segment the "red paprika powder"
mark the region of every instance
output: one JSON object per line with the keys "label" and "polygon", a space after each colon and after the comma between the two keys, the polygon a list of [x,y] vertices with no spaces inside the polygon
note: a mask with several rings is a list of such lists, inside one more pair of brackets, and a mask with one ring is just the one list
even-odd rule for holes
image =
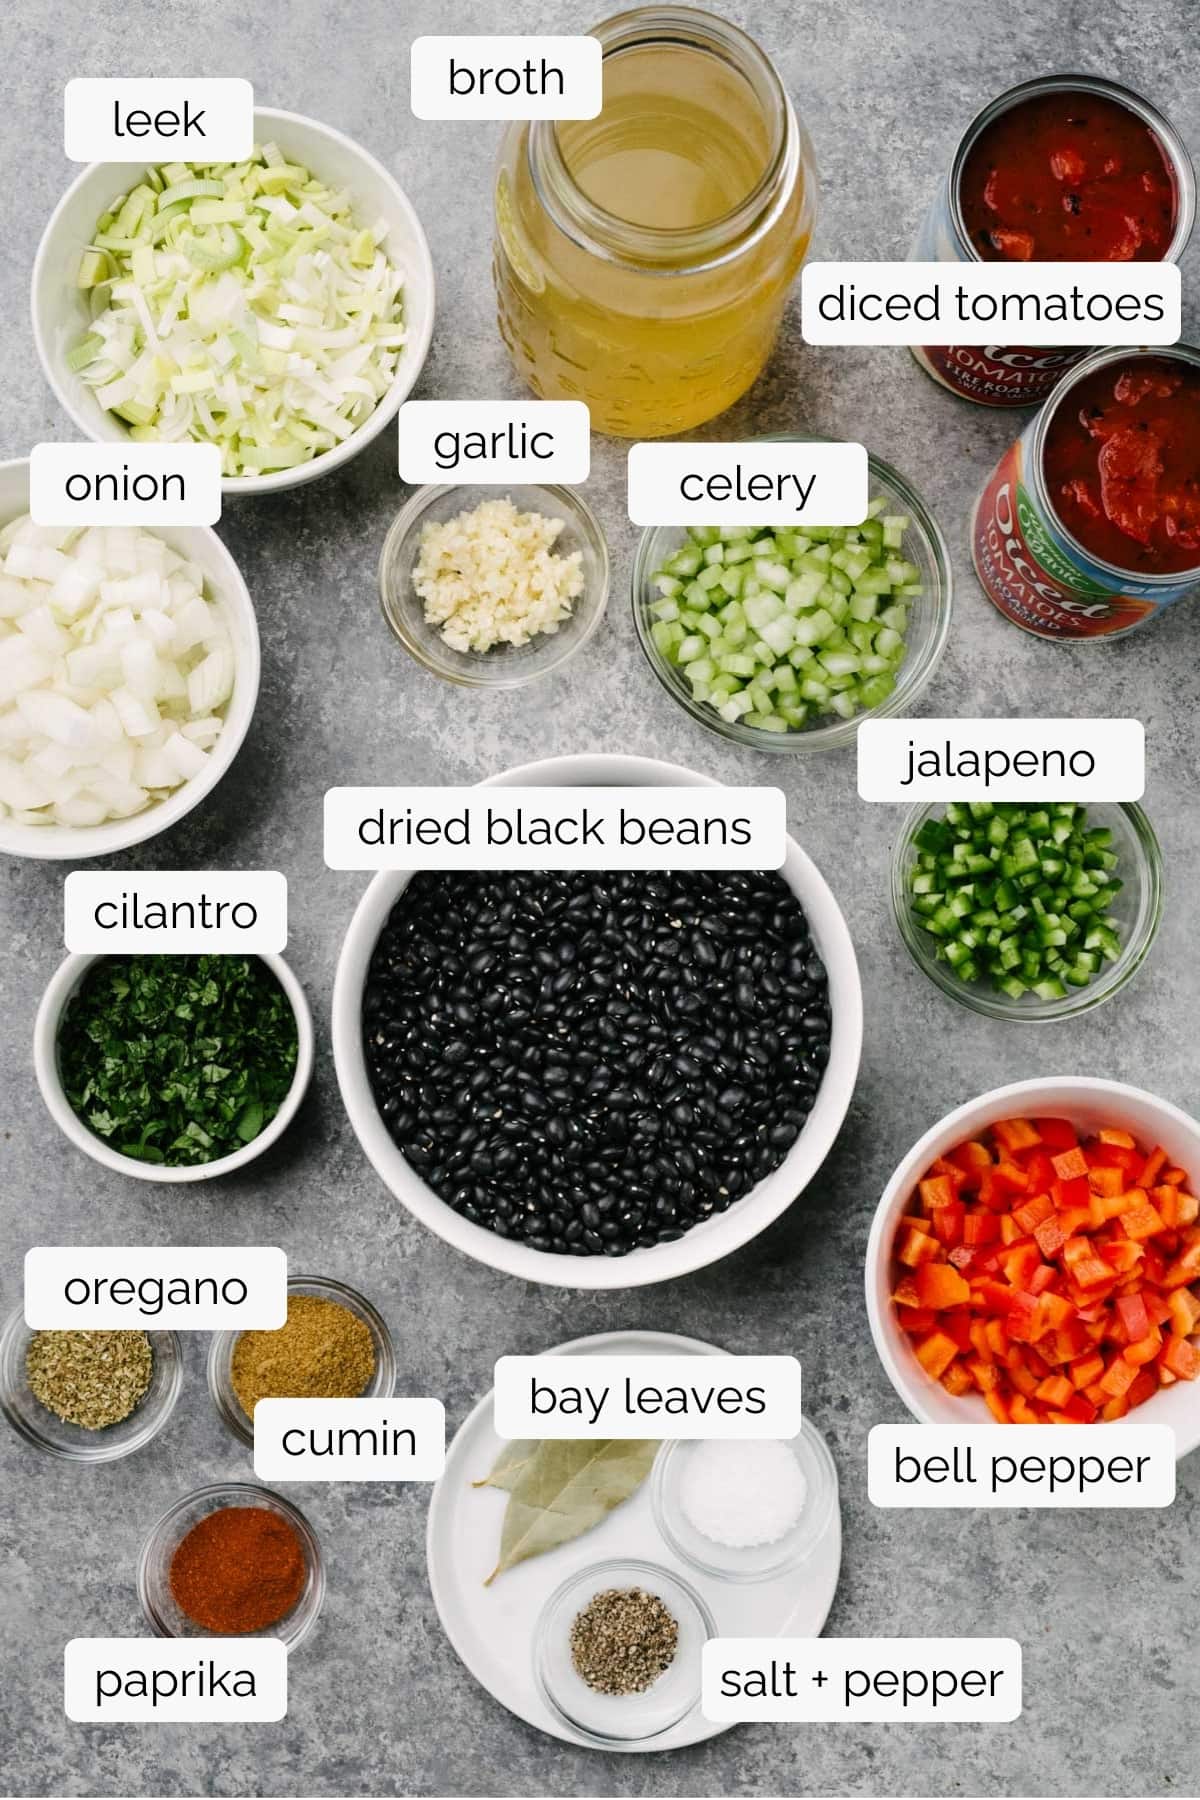
{"label": "red paprika powder", "polygon": [[282,1619],[296,1603],[306,1580],[307,1566],[301,1539],[286,1518],[268,1508],[229,1506],[209,1514],[192,1527],[175,1550],[170,1569],[170,1588],[178,1606],[195,1623],[220,1636],[258,1632]]}

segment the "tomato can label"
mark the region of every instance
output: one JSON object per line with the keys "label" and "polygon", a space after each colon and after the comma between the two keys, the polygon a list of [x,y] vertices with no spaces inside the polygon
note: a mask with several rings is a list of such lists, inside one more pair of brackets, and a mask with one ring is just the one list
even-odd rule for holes
{"label": "tomato can label", "polygon": [[[1048,397],[1066,372],[1087,354],[1086,348],[937,345],[913,346],[912,355],[931,377],[962,398],[995,408],[1037,406]],[[910,260],[948,262],[964,262],[952,225],[947,192],[942,191],[935,200],[917,236]]]}
{"label": "tomato can label", "polygon": [[1086,557],[1067,540],[1035,498],[1027,472],[1032,425],[1003,455],[977,503],[971,529],[972,553],[979,580],[995,607],[1014,623],[1039,636],[1063,640],[1084,639],[1127,632],[1146,622],[1166,605],[1198,592],[1194,574],[1176,584],[1148,586],[1131,575],[1118,575]]}

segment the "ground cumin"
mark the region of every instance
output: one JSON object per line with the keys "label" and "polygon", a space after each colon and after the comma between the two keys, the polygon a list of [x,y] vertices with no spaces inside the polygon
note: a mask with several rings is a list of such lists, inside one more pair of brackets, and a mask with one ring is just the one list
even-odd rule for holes
{"label": "ground cumin", "polygon": [[348,1398],[361,1396],[374,1374],[375,1358],[372,1336],[366,1323],[346,1307],[317,1295],[289,1294],[286,1325],[275,1331],[246,1331],[236,1340],[231,1359],[231,1382],[240,1405],[251,1420],[258,1400],[268,1398]]}
{"label": "ground cumin", "polygon": [[172,1593],[180,1609],[195,1623],[218,1635],[235,1635],[261,1631],[283,1618],[293,1608],[304,1586],[308,1565],[299,1535],[285,1517],[266,1507],[226,1507],[205,1516],[183,1537],[172,1558],[169,1580]]}

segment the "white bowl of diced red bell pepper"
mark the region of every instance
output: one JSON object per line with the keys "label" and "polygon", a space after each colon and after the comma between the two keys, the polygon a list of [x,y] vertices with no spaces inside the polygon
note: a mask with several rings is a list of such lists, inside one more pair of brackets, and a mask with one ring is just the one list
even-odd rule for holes
{"label": "white bowl of diced red bell pepper", "polygon": [[930,1423],[1100,1423],[1119,1419],[1172,1426],[1179,1456],[1200,1445],[1200,1124],[1173,1104],[1109,1079],[1062,1077],[1021,1082],[993,1090],[951,1112],[923,1136],[898,1166],[880,1200],[866,1252],[866,1297],[874,1343],[895,1390],[916,1419]]}

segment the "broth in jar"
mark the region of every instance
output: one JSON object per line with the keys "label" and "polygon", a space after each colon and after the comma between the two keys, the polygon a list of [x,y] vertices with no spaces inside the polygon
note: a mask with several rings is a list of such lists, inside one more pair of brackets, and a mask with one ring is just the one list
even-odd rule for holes
{"label": "broth in jar", "polygon": [[506,134],[497,175],[495,268],[501,329],[518,369],[537,395],[587,401],[595,429],[622,436],[664,436],[700,424],[730,406],[755,380],[773,346],[787,292],[808,247],[815,205],[815,175],[810,148],[769,61],[747,37],[724,22],[690,8],[667,7],[627,13],[596,29],[604,49],[604,106],[595,120],[517,123]]}

